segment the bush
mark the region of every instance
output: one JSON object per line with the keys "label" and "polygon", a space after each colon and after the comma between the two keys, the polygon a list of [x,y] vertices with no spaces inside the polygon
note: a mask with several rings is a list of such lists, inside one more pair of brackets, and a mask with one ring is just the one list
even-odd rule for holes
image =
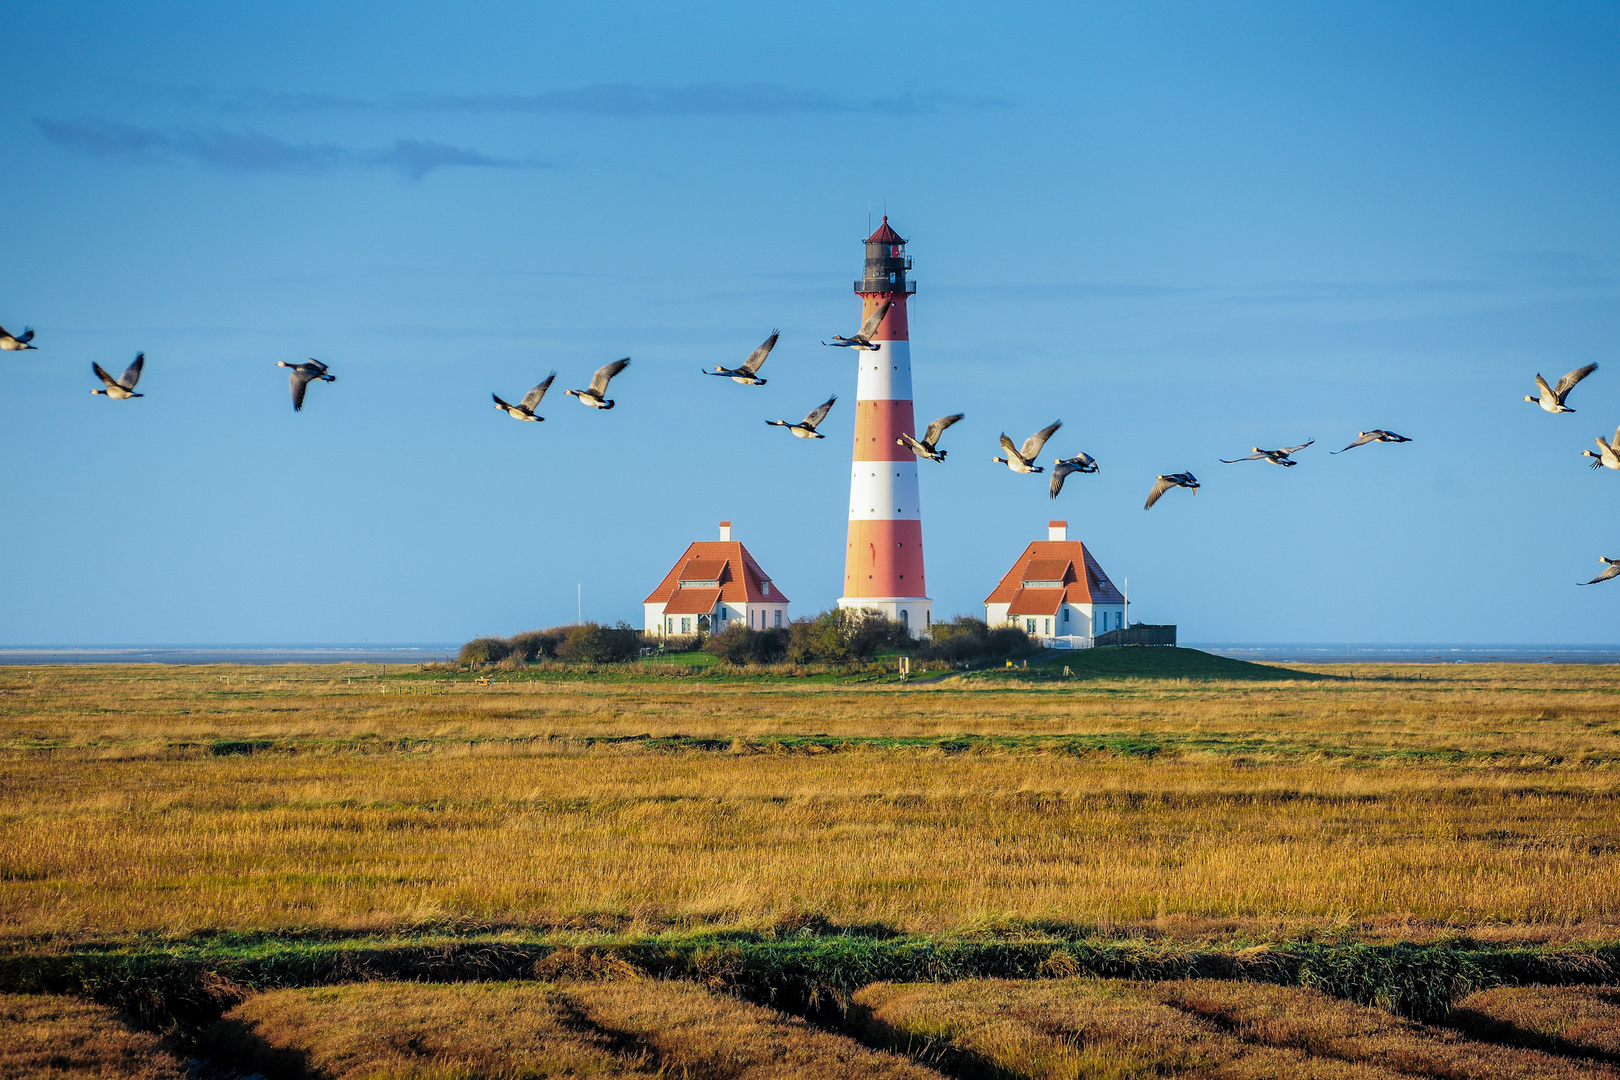
{"label": "bush", "polygon": [[498,637],[481,637],[463,645],[458,656],[460,662],[479,665],[496,663],[506,658],[513,651],[506,640]]}
{"label": "bush", "polygon": [[641,633],[621,620],[615,627],[609,628],[596,623],[587,623],[569,628],[566,639],[555,649],[559,658],[577,663],[612,663],[633,660],[638,657],[641,645]]}
{"label": "bush", "polygon": [[831,609],[809,618],[795,620],[789,630],[788,658],[797,663],[815,662],[842,663],[867,659],[884,647],[909,648],[918,644],[909,635],[904,626],[872,611],[847,609]]}
{"label": "bush", "polygon": [[555,658],[559,647],[566,639],[570,629],[566,627],[552,627],[541,630],[534,630],[518,634],[507,640],[512,655],[525,663],[532,663],[537,660]]}
{"label": "bush", "polygon": [[703,650],[717,656],[728,663],[739,665],[751,663],[764,664],[780,662],[787,654],[790,642],[790,632],[779,629],[754,630],[740,623],[734,623],[720,634],[712,637],[703,645]]}

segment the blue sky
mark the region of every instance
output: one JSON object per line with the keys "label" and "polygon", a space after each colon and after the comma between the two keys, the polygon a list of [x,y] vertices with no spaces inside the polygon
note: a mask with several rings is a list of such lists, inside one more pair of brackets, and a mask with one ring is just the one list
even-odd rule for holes
{"label": "blue sky", "polygon": [[[841,583],[854,374],[851,357],[817,341],[855,326],[862,236],[886,207],[914,256],[913,356],[919,416],[963,410],[944,465],[921,463],[929,582],[937,616],[972,611],[1048,517],[1066,518],[1114,578],[1129,578],[1135,618],[1179,623],[1184,641],[1614,642],[1620,583],[1576,589],[1619,550],[1620,473],[1590,473],[1578,452],[1620,422],[1620,9],[1611,4],[1025,6],[1019,13],[966,5],[462,5],[437,11],[389,5],[55,5],[0,4],[14,58],[0,73],[0,213],[10,257],[0,262],[0,325],[36,327],[38,351],[0,355],[0,643],[451,641],[571,620],[579,582],[587,618],[639,620],[640,602],[683,548],[726,518],[804,614],[832,604]],[[1058,417],[1066,424],[1048,449],[1096,455],[1103,468],[1048,501],[1044,481],[990,464],[1000,431],[1021,437]],[[559,369],[559,390],[622,354],[634,357],[610,414],[549,397],[541,425],[513,423],[490,406]],[[1604,366],[1571,396],[1576,415],[1550,416],[1522,402],[1533,381],[1596,360]],[[783,333],[760,389],[699,377],[700,366],[737,362],[775,326]],[[339,377],[293,414],[276,360],[321,357]],[[91,361],[119,371],[141,349],[149,358],[138,401],[92,398]],[[799,416],[834,391],[841,395],[818,443],[794,440],[760,421]],[[1316,437],[1296,469],[1215,460]],[[1206,485],[1141,510],[1155,473],[1186,469]],[[1370,426],[1405,432],[1415,442],[1327,455]]]}

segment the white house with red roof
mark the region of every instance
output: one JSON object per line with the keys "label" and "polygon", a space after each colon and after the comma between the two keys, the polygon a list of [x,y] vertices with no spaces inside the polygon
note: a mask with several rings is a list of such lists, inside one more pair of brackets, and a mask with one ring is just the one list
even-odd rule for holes
{"label": "white house with red roof", "polygon": [[646,634],[673,636],[721,632],[737,623],[757,630],[789,626],[789,602],[742,544],[731,539],[731,521],[721,521],[718,541],[696,541],[691,544],[644,603],[644,626]]}
{"label": "white house with red roof", "polygon": [[986,623],[990,626],[1017,625],[1045,644],[1057,647],[1089,647],[1095,635],[1127,625],[1126,599],[1081,542],[1068,540],[1066,521],[1050,521],[1048,540],[1032,542],[984,602]]}

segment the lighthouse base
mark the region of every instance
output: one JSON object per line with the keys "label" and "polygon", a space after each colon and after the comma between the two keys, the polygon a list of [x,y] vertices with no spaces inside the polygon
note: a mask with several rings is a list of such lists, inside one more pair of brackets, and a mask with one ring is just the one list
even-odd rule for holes
{"label": "lighthouse base", "polygon": [[931,637],[931,599],[924,597],[840,597],[837,602],[839,609],[869,610],[877,612],[889,620],[899,622],[906,626],[913,638]]}

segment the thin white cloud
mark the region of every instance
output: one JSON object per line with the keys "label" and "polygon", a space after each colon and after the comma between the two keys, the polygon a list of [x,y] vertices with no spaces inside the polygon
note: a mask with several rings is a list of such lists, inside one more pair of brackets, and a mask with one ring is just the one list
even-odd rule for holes
{"label": "thin white cloud", "polygon": [[150,129],[94,118],[77,122],[38,118],[34,120],[41,133],[52,143],[96,157],[136,162],[188,162],[219,170],[241,174],[258,173],[324,172],[342,168],[387,168],[417,182],[434,169],[449,166],[492,168],[536,167],[538,162],[494,158],[475,150],[425,140],[399,140],[387,149],[357,151],[332,143],[289,142],[250,128],[234,130],[199,125],[166,129]]}

